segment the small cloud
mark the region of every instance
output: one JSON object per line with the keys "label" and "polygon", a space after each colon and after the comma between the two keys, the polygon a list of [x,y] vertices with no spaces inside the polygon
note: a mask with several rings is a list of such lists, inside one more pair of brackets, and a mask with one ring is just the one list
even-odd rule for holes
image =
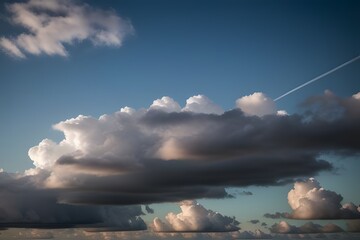
{"label": "small cloud", "polygon": [[269,213],[265,213],[264,216],[266,218],[275,219],[284,218],[288,218],[289,216],[289,214],[287,213],[283,213],[277,212],[273,214]]}
{"label": "small cloud", "polygon": [[148,214],[154,214],[154,209],[153,209],[149,207],[151,206],[147,205],[146,204],[145,209]]}
{"label": "small cloud", "polygon": [[186,100],[186,106],[181,111],[198,113],[211,114],[217,114],[219,115],[224,113],[224,110],[219,106],[212,102],[209,98],[204,95],[198,95],[191,97]]}
{"label": "small cloud", "polygon": [[253,94],[239,98],[236,102],[236,106],[242,110],[245,114],[251,116],[253,115],[261,117],[265,115],[274,114],[276,113],[276,106],[274,101],[268,97],[263,93],[259,92],[258,92],[253,93]]}
{"label": "small cloud", "polygon": [[29,1],[7,4],[6,8],[11,14],[10,20],[14,24],[25,28],[27,31],[15,37],[0,37],[0,48],[11,56],[18,58],[26,58],[25,54],[41,55],[39,54],[69,56],[65,46],[86,40],[90,40],[95,46],[109,46],[120,47],[126,36],[133,33],[134,30],[130,22],[121,18],[113,11],[108,11],[92,7],[87,4],[81,4],[75,1],[69,0],[65,1],[57,0],[50,1],[34,0]]}
{"label": "small cloud", "polygon": [[158,232],[224,232],[235,231],[239,230],[239,222],[235,220],[235,218],[224,216],[217,212],[210,210],[206,209],[200,204],[195,201],[184,201],[180,203],[181,213],[177,214],[171,212],[167,214],[166,219],[168,221],[164,222],[159,218],[155,218],[153,221],[154,230]]}
{"label": "small cloud", "polygon": [[256,224],[260,222],[261,221],[254,219],[256,220],[250,220],[249,222],[253,224]]}

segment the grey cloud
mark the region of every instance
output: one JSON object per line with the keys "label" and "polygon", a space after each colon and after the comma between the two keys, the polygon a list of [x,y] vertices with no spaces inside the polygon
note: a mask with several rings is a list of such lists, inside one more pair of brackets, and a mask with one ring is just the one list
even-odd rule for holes
{"label": "grey cloud", "polygon": [[249,222],[253,224],[256,224],[260,222],[261,221],[254,219],[256,220],[250,220]]}
{"label": "grey cloud", "polygon": [[154,213],[154,209],[150,208],[149,204],[148,206],[147,204],[145,207],[145,211],[146,210],[148,214],[153,214]]}
{"label": "grey cloud", "polygon": [[34,184],[46,176],[37,175],[36,177],[32,176],[20,176],[2,172],[0,176],[0,228],[60,228],[83,227],[103,228],[104,227],[114,227],[124,230],[141,230],[146,229],[146,225],[140,217],[142,215],[141,206],[96,206],[74,205],[62,204],[58,202],[57,197],[60,194],[58,190],[41,189]]}
{"label": "grey cloud", "polygon": [[284,218],[288,218],[289,216],[289,214],[287,213],[283,213],[277,212],[273,214],[269,213],[265,213],[264,216],[266,218],[275,219]]}

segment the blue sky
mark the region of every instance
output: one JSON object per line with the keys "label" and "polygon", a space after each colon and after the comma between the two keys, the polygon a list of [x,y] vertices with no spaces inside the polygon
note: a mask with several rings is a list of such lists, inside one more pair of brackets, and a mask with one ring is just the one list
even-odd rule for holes
{"label": "blue sky", "polygon": [[[67,126],[61,126],[60,132],[53,129],[53,125],[79,115],[91,116],[97,119],[104,114],[111,114],[126,106],[136,109],[148,109],[154,100],[169,96],[183,108],[188,98],[201,94],[226,111],[240,108],[235,101],[244,96],[249,96],[255,92],[262,92],[270,99],[274,99],[289,90],[359,55],[360,51],[360,1],[195,1],[141,1],[137,0],[121,1],[90,1],[67,1],[68,6],[76,6],[95,17],[84,15],[84,21],[94,21],[93,30],[65,29],[63,35],[76,31],[70,41],[61,43],[67,54],[39,52],[35,54],[31,52],[29,45],[22,45],[18,38],[22,34],[36,34],[31,29],[18,24],[8,7],[18,1],[9,1],[0,5],[0,37],[13,42],[24,56],[11,54],[2,44],[0,56],[0,106],[2,111],[0,129],[0,168],[9,173],[22,172],[35,166],[28,155],[28,150],[47,138],[57,143],[64,139],[63,132],[68,131]],[[269,229],[246,222],[255,218],[271,225],[280,219],[265,219],[262,214],[269,213],[292,211],[287,202],[287,194],[293,186],[293,181],[281,186],[251,184],[237,189],[253,192],[251,196],[237,195],[235,199],[199,200],[206,208],[215,210],[226,216],[235,216],[241,223],[242,230],[259,228],[268,233]],[[300,106],[310,96],[328,96],[324,92],[328,89],[339,98],[350,98],[360,91],[360,62],[357,61],[310,85],[276,102],[276,110],[285,110],[289,114],[302,113],[306,107]],[[358,173],[360,166],[356,155],[360,150],[355,143],[355,156],[333,155],[321,152],[316,153],[334,165],[333,171],[314,171],[322,187],[343,195],[343,203],[350,202],[360,205],[360,196],[356,186],[360,179]],[[157,216],[163,219],[169,211],[179,212],[178,205],[165,201],[151,205],[156,212],[142,217],[148,225]],[[97,31],[104,30],[115,36],[98,38]],[[339,226],[346,228],[344,220],[334,220]],[[302,221],[288,220],[290,224],[300,225]],[[120,26],[116,25],[119,19],[112,21],[111,16],[121,18]],[[21,1],[28,6],[31,11],[31,1]],[[67,15],[68,9],[54,13]],[[80,35],[81,30],[85,31],[86,36]],[[57,32],[59,40],[63,33]],[[124,31],[119,33],[114,26]],[[353,147],[345,144],[342,148]],[[309,177],[305,174],[297,177]]]}

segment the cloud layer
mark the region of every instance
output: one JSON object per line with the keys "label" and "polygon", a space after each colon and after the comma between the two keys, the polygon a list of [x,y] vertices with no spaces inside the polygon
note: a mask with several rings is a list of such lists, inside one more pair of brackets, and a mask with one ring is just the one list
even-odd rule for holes
{"label": "cloud layer", "polygon": [[25,2],[8,4],[6,6],[11,15],[10,21],[14,24],[25,28],[27,32],[22,33],[15,37],[0,37],[0,48],[13,57],[21,58],[25,58],[27,54],[39,55],[41,54],[67,56],[66,44],[69,45],[86,40],[90,40],[95,46],[112,46],[117,47],[121,46],[125,37],[133,32],[133,28],[130,22],[121,18],[114,12],[94,8],[86,4],[79,4],[71,0],[62,1],[58,0],[49,1],[45,0],[30,0]]}
{"label": "cloud layer", "polygon": [[180,203],[181,213],[177,214],[171,212],[166,215],[166,222],[163,222],[160,218],[155,218],[153,222],[154,230],[160,232],[222,232],[235,231],[239,230],[239,222],[235,220],[235,218],[224,216],[217,212],[210,210],[206,209],[200,204],[195,201],[184,201]]}
{"label": "cloud layer", "polygon": [[343,232],[344,230],[338,226],[330,223],[323,226],[312,222],[308,222],[303,225],[299,227],[297,227],[293,225],[291,225],[284,221],[275,224],[271,226],[270,230],[272,233],[291,234],[300,234],[309,233],[307,234],[314,233],[330,233]]}

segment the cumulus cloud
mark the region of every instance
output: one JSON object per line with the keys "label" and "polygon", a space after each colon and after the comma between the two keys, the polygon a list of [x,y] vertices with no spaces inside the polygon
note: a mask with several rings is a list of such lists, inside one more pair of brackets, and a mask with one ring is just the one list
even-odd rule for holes
{"label": "cumulus cloud", "polygon": [[275,219],[284,218],[288,218],[289,216],[289,214],[287,213],[283,213],[277,212],[273,214],[271,213],[265,213],[264,216],[266,218]]}
{"label": "cumulus cloud", "polygon": [[[264,94],[265,93],[258,92],[253,93],[253,94],[239,98],[236,102],[236,106],[242,110],[245,114],[251,116],[253,115],[261,117],[265,115],[273,114],[277,112],[275,102]],[[286,112],[282,111],[279,111],[279,115],[286,115]]]}
{"label": "cumulus cloud", "polygon": [[[45,139],[29,150],[29,155],[36,168],[27,170],[21,178],[33,183],[27,192],[25,186],[18,191],[19,195],[12,195],[6,190],[4,197],[3,222],[25,222],[26,218],[36,219],[35,215],[44,214],[40,210],[34,214],[18,213],[15,199],[20,198],[26,199],[28,195],[42,196],[52,202],[48,209],[70,208],[81,205],[120,205],[149,204],[159,202],[177,202],[186,199],[231,197],[225,190],[226,187],[267,186],[285,184],[298,177],[313,176],[321,171],[332,170],[332,164],[319,158],[320,154],[328,152],[339,154],[348,153],[359,154],[360,146],[357,137],[360,133],[360,127],[358,123],[360,119],[360,101],[354,97],[342,98],[326,94],[306,102],[307,109],[306,114],[298,114],[279,116],[275,113],[261,117],[245,115],[240,109],[229,110],[221,114],[206,113],[196,110],[180,110],[171,98],[161,98],[153,104],[162,107],[136,110],[129,107],[121,108],[118,112],[103,115],[98,118],[81,115],[55,124],[54,128],[64,134],[64,139],[59,142]],[[96,214],[96,221],[104,221],[101,217],[104,210],[96,209],[84,212]],[[340,212],[352,212],[354,205],[342,205]],[[331,110],[338,113],[335,118],[323,118],[324,113],[331,114]],[[135,221],[140,214],[132,214],[132,222],[141,224],[141,220]],[[0,185],[4,185],[7,178],[1,178]],[[338,199],[337,195],[331,194],[331,199]],[[329,194],[317,188],[317,192]],[[11,185],[21,184],[14,180]],[[34,202],[48,202],[40,199]],[[4,207],[14,202],[14,206]],[[124,220],[123,225],[130,219]],[[71,210],[62,210],[66,213]],[[13,212],[7,213],[11,208]],[[73,222],[79,223],[81,219]]]}
{"label": "cumulus cloud", "polygon": [[[228,111],[223,114],[203,113],[186,106],[181,110],[177,103],[168,96],[154,101],[150,108],[137,110],[126,107],[117,112],[97,118],[83,115],[54,124],[54,128],[64,133],[64,139],[58,143],[46,139],[29,150],[29,155],[36,167],[51,173],[44,183],[47,188],[69,188],[73,191],[64,193],[60,198],[63,202],[98,204],[144,204],[167,201],[178,201],[206,197],[220,198],[229,196],[223,187],[259,185],[265,186],[283,184],[297,177],[316,175],[319,171],[332,169],[331,164],[318,158],[320,153],[329,152],[341,154],[345,151],[355,153],[359,152],[360,147],[356,137],[360,132],[358,121],[360,114],[352,109],[360,107],[360,102],[353,97],[342,99],[334,95],[330,98],[326,94],[312,101],[318,108],[309,107],[305,115],[289,115],[279,116],[274,113],[260,118],[256,116],[246,116],[238,109]],[[328,112],[332,109],[327,106],[328,101],[337,103],[331,108],[342,109],[342,114],[338,119],[325,120],[320,117],[323,111]],[[201,94],[188,99],[207,99]]]}
{"label": "cumulus cloud", "polygon": [[71,45],[86,40],[90,40],[94,45],[101,46],[113,46],[117,47],[121,46],[126,36],[133,33],[133,28],[130,22],[121,18],[113,11],[94,8],[86,4],[81,4],[71,0],[60,1],[60,0],[49,1],[45,0],[29,0],[25,2],[13,3],[6,5],[7,10],[12,14],[10,19],[13,24],[25,28],[27,32],[22,33],[15,37],[0,37],[0,48],[10,55],[19,58],[25,58],[27,54],[39,55],[41,54],[67,56],[66,44]]}
{"label": "cumulus cloud", "polygon": [[312,222],[308,222],[303,225],[299,227],[292,225],[288,224],[285,220],[275,224],[271,226],[270,230],[272,233],[291,234],[298,234],[309,233],[307,234],[314,233],[328,233],[343,232],[344,230],[338,226],[334,224],[330,223],[323,226]]}
{"label": "cumulus cloud", "polygon": [[195,201],[184,201],[180,203],[181,213],[177,214],[171,212],[166,215],[166,222],[163,222],[160,218],[155,218],[153,222],[154,230],[161,232],[220,232],[235,231],[239,230],[239,222],[233,217],[224,216],[217,212],[212,211],[205,208],[200,204]]}
{"label": "cumulus cloud", "polygon": [[224,110],[219,106],[212,102],[210,99],[203,95],[197,95],[192,97],[191,97],[186,100],[186,105],[182,110],[182,111],[198,113],[211,114],[220,114],[224,113]]}
{"label": "cumulus cloud", "polygon": [[341,195],[329,190],[326,190],[320,186],[320,183],[313,178],[311,178],[306,181],[299,181],[295,182],[294,187],[288,194],[288,203],[293,210],[294,211],[290,214],[291,218],[304,219],[325,219],[348,218],[360,218],[360,213],[357,206],[352,203],[347,203],[342,206],[341,202],[343,198]]}

